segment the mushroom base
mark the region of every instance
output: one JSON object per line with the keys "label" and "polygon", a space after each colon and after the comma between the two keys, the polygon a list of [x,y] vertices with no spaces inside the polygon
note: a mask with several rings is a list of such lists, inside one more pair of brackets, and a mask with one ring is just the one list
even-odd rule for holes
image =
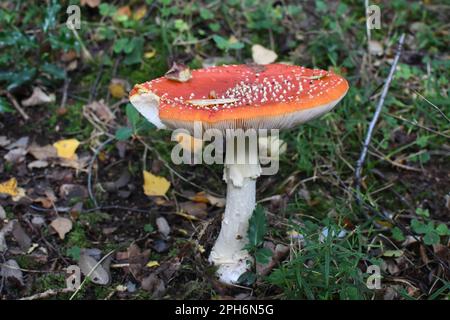
{"label": "mushroom base", "polygon": [[239,185],[235,185],[229,175],[233,168],[225,168],[225,177],[227,181],[227,194],[226,207],[223,219],[220,233],[209,257],[209,261],[218,267],[217,274],[221,282],[231,284],[236,283],[241,275],[250,269],[253,259],[244,248],[248,242],[247,233],[250,218],[255,207],[256,187],[256,181],[254,177],[244,177]]}

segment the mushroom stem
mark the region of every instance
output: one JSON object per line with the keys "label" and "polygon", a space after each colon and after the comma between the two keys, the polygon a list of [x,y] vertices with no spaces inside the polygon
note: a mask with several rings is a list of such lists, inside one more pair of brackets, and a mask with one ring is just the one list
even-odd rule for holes
{"label": "mushroom stem", "polygon": [[[224,178],[227,183],[227,193],[226,206],[220,233],[213,248],[208,260],[218,267],[217,274],[222,282],[230,284],[237,282],[240,276],[250,268],[253,259],[244,248],[248,241],[247,235],[249,220],[255,208],[256,202],[256,179],[261,173],[261,168],[258,162],[254,163],[250,160],[246,159],[247,163],[241,164],[225,164],[224,174]],[[249,159],[255,156],[255,151],[249,151],[249,147],[245,152]]]}

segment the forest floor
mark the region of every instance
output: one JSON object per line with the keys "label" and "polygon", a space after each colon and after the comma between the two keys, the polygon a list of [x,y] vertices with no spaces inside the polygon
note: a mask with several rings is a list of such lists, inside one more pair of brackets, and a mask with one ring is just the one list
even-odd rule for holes
{"label": "forest floor", "polygon": [[[381,9],[381,29],[372,29],[368,40],[363,1],[306,1],[301,5],[283,1],[195,1],[187,5],[182,0],[134,1],[81,0],[81,29],[67,29],[66,1],[47,1],[45,6],[17,1],[3,1],[0,5],[0,241],[0,299],[237,299],[446,299],[450,298],[449,246],[450,190],[449,7],[434,1],[376,1]],[[331,70],[346,77],[351,90],[334,111],[308,124],[280,133],[287,146],[277,175],[259,178],[256,197],[267,216],[264,244],[273,254],[269,264],[259,264],[238,286],[226,286],[216,281],[214,268],[208,264],[208,255],[219,231],[226,190],[220,166],[171,164],[171,132],[155,129],[139,116],[127,99],[132,85],[163,76],[173,62],[183,63],[194,69],[210,65],[253,62],[251,47],[258,43],[278,54],[277,61]],[[362,173],[360,205],[356,200],[355,169],[367,131],[396,53],[400,34],[406,35],[402,53],[372,138]],[[145,195],[143,171],[150,172],[171,185],[160,197]],[[67,267],[79,265],[85,276],[80,291],[66,289]],[[367,271],[370,266],[380,267],[380,288],[367,286],[376,282]],[[96,271],[85,277],[96,264]]]}

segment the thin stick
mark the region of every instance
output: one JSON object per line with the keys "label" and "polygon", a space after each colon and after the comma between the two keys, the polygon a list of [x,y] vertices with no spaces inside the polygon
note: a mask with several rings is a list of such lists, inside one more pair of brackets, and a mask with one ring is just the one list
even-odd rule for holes
{"label": "thin stick", "polygon": [[26,121],[30,119],[30,118],[28,115],[20,105],[17,101],[12,94],[7,91],[5,93],[8,98],[11,102],[15,108]]}
{"label": "thin stick", "polygon": [[106,260],[109,256],[115,252],[115,250],[112,250],[96,263],[94,266],[85,277],[82,283],[81,284],[72,295],[69,300],[73,300],[74,298],[77,294],[82,288],[87,280],[97,268],[97,267],[101,265],[102,262]]}
{"label": "thin stick", "polygon": [[92,173],[93,165],[98,155],[103,148],[108,144],[114,140],[114,138],[110,138],[104,142],[96,149],[88,167],[88,183],[87,181],[88,193],[90,198],[94,204],[95,207],[98,207],[98,204],[96,200],[94,192],[92,190]]}
{"label": "thin stick", "polygon": [[54,296],[59,295],[57,294],[71,293],[75,290],[73,289],[67,288],[64,288],[60,289],[50,289],[44,292],[35,294],[31,296],[22,298],[19,300],[32,300],[45,299]]}
{"label": "thin stick", "polygon": [[360,193],[362,168],[367,155],[368,150],[373,134],[374,130],[380,114],[394,74],[400,57],[405,37],[405,34],[402,34],[399,40],[397,52],[392,65],[388,76],[386,80],[383,88],[382,93],[378,102],[374,116],[369,126],[367,133],[360,156],[356,164],[355,175],[355,180],[357,195],[357,202],[361,203]]}

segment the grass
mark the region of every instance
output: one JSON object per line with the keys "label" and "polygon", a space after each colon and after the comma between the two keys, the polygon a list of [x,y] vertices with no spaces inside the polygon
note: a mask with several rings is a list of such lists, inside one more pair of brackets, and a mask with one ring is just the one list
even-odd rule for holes
{"label": "grass", "polygon": [[[383,45],[383,57],[371,56],[372,66],[368,65],[364,8],[360,1],[309,1],[302,4],[254,0],[236,1],[197,1],[186,7],[181,1],[159,0],[150,4],[145,1],[104,3],[98,8],[82,8],[83,18],[79,34],[84,44],[94,57],[92,62],[81,57],[81,44],[65,26],[65,8],[69,1],[49,1],[47,7],[17,1],[0,10],[0,22],[6,27],[0,34],[0,84],[20,101],[31,93],[31,87],[38,85],[57,93],[57,103],[28,110],[39,121],[40,135],[47,139],[73,137],[87,142],[82,149],[87,152],[96,146],[91,134],[99,132],[84,118],[82,109],[94,88],[96,99],[104,98],[110,106],[118,101],[109,93],[108,86],[112,78],[125,79],[132,85],[163,75],[172,61],[180,61],[198,69],[207,58],[215,57],[228,63],[243,63],[251,61],[251,45],[257,43],[277,51],[280,60],[323,69],[331,68],[350,80],[350,91],[334,112],[298,128],[281,132],[288,147],[281,160],[280,172],[274,177],[262,177],[258,185],[258,199],[279,194],[286,204],[264,203],[269,215],[266,239],[288,244],[292,241],[285,232],[294,231],[303,236],[300,246],[294,241],[289,257],[266,278],[258,279],[257,298],[269,297],[301,299],[363,299],[382,298],[386,287],[394,287],[398,298],[448,299],[448,277],[431,274],[420,253],[425,247],[432,268],[441,268],[434,252],[437,245],[448,246],[449,234],[437,227],[449,223],[445,197],[448,192],[448,131],[450,62],[446,58],[448,43],[445,29],[446,15],[435,6],[422,1],[379,1],[382,12],[382,29],[372,31],[372,39]],[[403,32],[407,33],[405,48],[373,138],[363,173],[363,195],[365,202],[377,210],[388,213],[392,220],[375,216],[357,206],[352,195],[354,168],[384,80],[388,73],[398,37]],[[110,221],[105,216],[94,213],[82,216],[61,247],[93,247],[90,230],[98,230]],[[197,280],[198,268],[193,258],[176,281],[183,282],[179,296],[192,299],[214,297],[218,294],[208,281]],[[176,170],[197,184],[204,185],[219,194],[223,191],[221,167],[179,166]],[[368,275],[364,272],[369,264],[399,264],[405,257],[416,262],[394,274],[382,269],[382,290],[369,290],[365,285]],[[107,160],[105,164],[123,160],[135,180],[140,179],[144,146],[130,134],[126,139],[128,158]],[[137,132],[169,163],[171,150],[170,133],[145,126]],[[6,98],[2,100],[1,123],[8,135],[18,138],[26,132],[14,125],[20,117]],[[136,127],[123,105],[115,109],[117,124],[107,129],[112,136],[119,127]],[[63,116],[57,113],[65,76],[71,78],[67,111]],[[67,72],[60,55],[72,51],[78,55],[77,68]],[[168,253],[156,257],[162,260],[180,254],[185,239],[180,237]],[[148,206],[152,203],[135,189],[131,206]],[[330,236],[319,240],[324,227],[334,231],[347,230],[346,237],[340,238]],[[90,284],[82,295],[103,297],[108,294]],[[402,259],[387,258],[382,252],[397,247],[403,251]],[[5,162],[0,175],[16,175],[17,168]],[[148,152],[145,164],[149,169],[157,162],[155,154]],[[173,188],[179,193],[192,187],[178,180]],[[142,5],[146,8],[145,18],[135,20],[133,16]],[[118,8],[130,6],[131,16],[117,16]],[[102,201],[122,202],[105,193],[99,192]],[[102,249],[124,245],[106,241],[98,244]],[[396,278],[413,279],[410,284],[398,287]],[[403,238],[417,237],[420,243],[404,245]],[[138,290],[135,299],[146,299],[152,296]],[[54,280],[37,285],[37,291],[51,286]],[[146,233],[143,227],[148,221],[130,234]],[[114,155],[115,147],[111,144],[104,153]],[[169,172],[163,167],[159,175],[169,176]],[[33,135],[34,127],[27,127],[27,134]],[[112,219],[123,213],[110,213]],[[281,224],[269,214],[276,214]]]}

